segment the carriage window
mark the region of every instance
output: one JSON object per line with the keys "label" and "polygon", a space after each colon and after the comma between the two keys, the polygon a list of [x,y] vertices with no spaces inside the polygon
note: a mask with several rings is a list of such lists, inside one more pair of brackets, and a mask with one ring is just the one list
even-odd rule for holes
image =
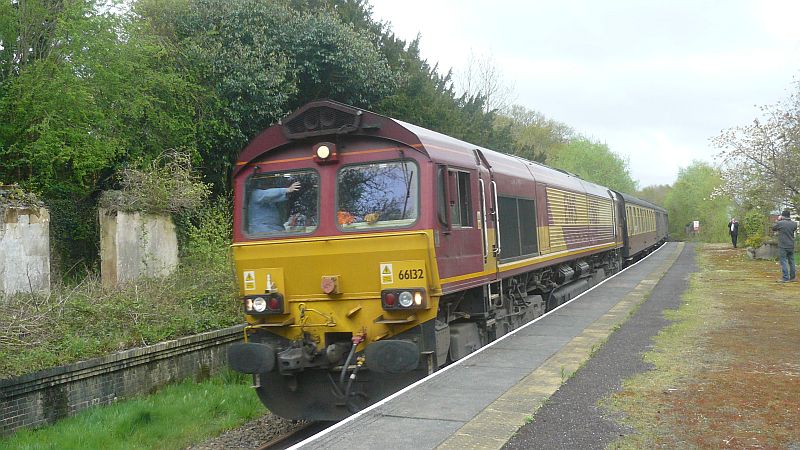
{"label": "carriage window", "polygon": [[417,165],[412,161],[397,161],[347,166],[339,171],[337,182],[337,223],[342,230],[361,229],[368,229],[380,227],[401,227],[410,225],[417,221],[418,213],[419,193],[418,170]]}
{"label": "carriage window", "polygon": [[641,208],[637,207],[635,208],[637,220],[637,233],[642,233],[644,230],[644,223],[643,212]]}
{"label": "carriage window", "polygon": [[638,227],[638,231],[641,233],[644,232],[645,224],[643,211],[641,208],[637,208]]}
{"label": "carriage window", "polygon": [[309,170],[304,171],[276,172],[252,175],[247,181],[245,191],[245,203],[246,232],[252,235],[309,233],[315,230],[318,224],[319,176],[315,171]]}
{"label": "carriage window", "polygon": [[472,227],[472,212],[470,182],[469,173],[452,170],[449,173],[451,218],[453,226],[468,227]]}
{"label": "carriage window", "polygon": [[442,225],[447,225],[447,216],[446,193],[447,171],[445,167],[439,167],[437,174],[437,214],[439,221]]}

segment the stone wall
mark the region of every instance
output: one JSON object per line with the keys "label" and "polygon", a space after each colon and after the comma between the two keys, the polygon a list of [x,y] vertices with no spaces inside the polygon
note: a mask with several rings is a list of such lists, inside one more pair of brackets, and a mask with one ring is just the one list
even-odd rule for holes
{"label": "stone wall", "polygon": [[150,393],[167,384],[188,378],[203,379],[227,366],[227,349],[230,344],[241,340],[243,336],[242,325],[118,353],[104,357],[59,367],[0,381],[0,435],[6,435],[24,427],[33,427],[52,423],[95,405],[108,405],[119,399]]}
{"label": "stone wall", "polygon": [[0,208],[0,294],[13,294],[22,292],[49,293],[50,289],[49,213],[45,208],[33,207],[20,208],[16,207]]}
{"label": "stone wall", "polygon": [[163,277],[173,273],[178,264],[178,246],[174,223],[169,215],[157,215],[137,213],[116,212],[100,209],[99,214],[101,241],[101,278],[104,286],[111,287],[136,280],[141,277]]}

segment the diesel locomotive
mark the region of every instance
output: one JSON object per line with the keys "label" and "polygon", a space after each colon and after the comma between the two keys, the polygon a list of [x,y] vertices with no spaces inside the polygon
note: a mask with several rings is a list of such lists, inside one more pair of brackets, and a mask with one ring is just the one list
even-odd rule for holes
{"label": "diesel locomotive", "polygon": [[276,415],[294,419],[338,420],[455,361],[576,296],[667,240],[667,214],[663,208],[534,162],[474,145],[420,127],[336,102],[325,100],[309,103],[254,138],[241,153],[234,171],[234,241],[232,249],[246,321],[244,342],[231,346],[228,357],[232,369],[253,375],[254,387],[262,402]]}

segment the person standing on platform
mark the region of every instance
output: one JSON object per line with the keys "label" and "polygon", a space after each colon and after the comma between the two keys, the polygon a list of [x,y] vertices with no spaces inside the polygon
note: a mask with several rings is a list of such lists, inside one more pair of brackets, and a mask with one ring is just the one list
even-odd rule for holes
{"label": "person standing on platform", "polygon": [[732,218],[728,224],[728,227],[732,242],[734,248],[737,248],[737,242],[738,236],[739,224],[736,218]]}
{"label": "person standing on platform", "polygon": [[776,223],[773,225],[772,230],[777,232],[778,236],[779,257],[782,273],[782,278],[777,282],[792,282],[796,281],[796,268],[794,259],[795,235],[797,228],[797,224],[790,219],[790,214],[789,210],[784,210]]}

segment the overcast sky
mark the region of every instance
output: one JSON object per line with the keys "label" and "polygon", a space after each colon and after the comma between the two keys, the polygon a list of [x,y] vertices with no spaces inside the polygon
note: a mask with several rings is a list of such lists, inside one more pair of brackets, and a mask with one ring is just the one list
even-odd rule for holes
{"label": "overcast sky", "polygon": [[718,150],[708,141],[723,129],[748,124],[759,115],[758,106],[772,104],[788,97],[800,72],[800,0],[603,0],[493,0],[371,0],[374,19],[391,22],[395,35],[408,41],[421,34],[421,53],[431,64],[438,62],[442,72],[452,68],[456,74],[463,73],[471,54],[494,60],[505,81],[514,88],[515,102],[573,127],[582,134],[608,144],[611,150],[628,158],[632,175],[642,187],[654,184],[673,184],[680,168],[688,166],[694,159],[712,162]]}

